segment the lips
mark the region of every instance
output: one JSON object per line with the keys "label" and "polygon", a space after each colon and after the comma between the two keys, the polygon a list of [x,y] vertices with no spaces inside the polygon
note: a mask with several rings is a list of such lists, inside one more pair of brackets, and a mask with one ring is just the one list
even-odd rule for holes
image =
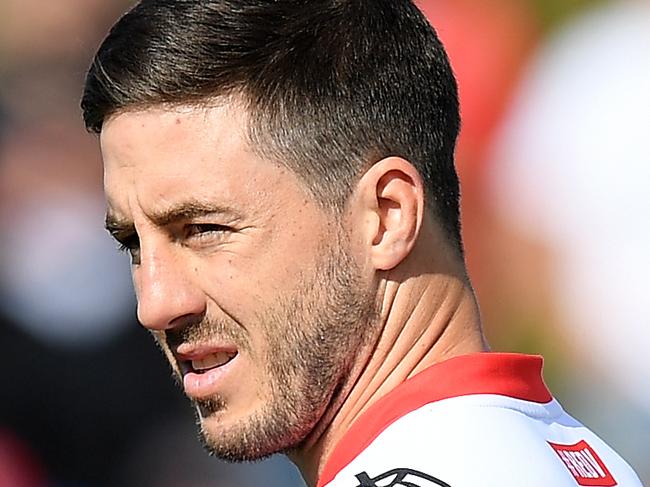
{"label": "lips", "polygon": [[230,346],[205,346],[197,347],[186,344],[178,346],[176,355],[183,377],[183,386],[186,394],[190,397],[197,399],[201,399],[218,393],[222,383],[229,373],[238,354],[237,348]]}

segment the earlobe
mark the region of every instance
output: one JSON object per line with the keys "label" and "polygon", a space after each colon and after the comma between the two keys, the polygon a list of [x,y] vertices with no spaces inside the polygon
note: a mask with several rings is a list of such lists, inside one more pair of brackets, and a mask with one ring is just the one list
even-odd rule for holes
{"label": "earlobe", "polygon": [[388,157],[373,165],[360,180],[358,189],[362,192],[365,210],[372,213],[372,224],[367,228],[370,245],[370,255],[373,266],[379,270],[389,270],[399,265],[410,253],[418,238],[424,212],[424,189],[421,176],[411,163],[399,157]]}

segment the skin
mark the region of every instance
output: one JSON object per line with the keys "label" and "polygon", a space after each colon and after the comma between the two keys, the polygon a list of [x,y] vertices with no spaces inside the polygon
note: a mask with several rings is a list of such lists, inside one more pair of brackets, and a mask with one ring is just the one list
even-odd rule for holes
{"label": "skin", "polygon": [[403,381],[436,362],[462,354],[487,350],[481,331],[477,306],[462,263],[425,206],[422,180],[410,162],[394,156],[377,162],[360,179],[342,216],[321,208],[294,174],[282,166],[257,157],[245,140],[246,113],[234,102],[208,107],[160,107],[119,113],[106,120],[100,139],[104,161],[109,231],[131,248],[139,322],[154,333],[177,374],[183,373],[178,346],[217,341],[236,349],[236,355],[216,388],[205,397],[190,394],[202,413],[201,427],[208,446],[221,455],[235,459],[257,458],[275,451],[287,451],[309,484],[315,485],[329,454],[353,421],[373,403]]}

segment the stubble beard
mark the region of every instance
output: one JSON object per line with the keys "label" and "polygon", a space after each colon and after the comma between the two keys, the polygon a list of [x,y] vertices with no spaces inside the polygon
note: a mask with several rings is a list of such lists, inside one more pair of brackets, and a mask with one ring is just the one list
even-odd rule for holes
{"label": "stubble beard", "polygon": [[228,461],[238,462],[258,460],[278,452],[286,453],[297,449],[321,418],[337,389],[346,378],[359,352],[372,336],[377,314],[374,294],[366,290],[357,267],[344,245],[332,245],[312,276],[306,276],[290,296],[280,297],[275,306],[258,319],[259,326],[266,338],[270,354],[263,358],[270,395],[264,407],[236,424],[215,434],[205,427],[204,417],[227,410],[227,402],[219,396],[196,402],[197,420],[203,445],[211,454]]}

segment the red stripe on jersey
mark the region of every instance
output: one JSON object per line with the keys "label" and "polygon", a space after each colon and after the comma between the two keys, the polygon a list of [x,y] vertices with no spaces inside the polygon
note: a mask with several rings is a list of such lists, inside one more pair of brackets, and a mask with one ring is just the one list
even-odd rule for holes
{"label": "red stripe on jersey", "polygon": [[373,442],[376,437],[395,421],[409,413],[427,404],[454,397],[479,394],[496,394],[538,403],[549,403],[552,397],[541,376],[543,357],[518,354],[488,352],[460,356],[435,364],[404,382],[373,404],[356,420],[345,434],[328,459],[317,485],[323,487],[334,479],[337,474]]}

